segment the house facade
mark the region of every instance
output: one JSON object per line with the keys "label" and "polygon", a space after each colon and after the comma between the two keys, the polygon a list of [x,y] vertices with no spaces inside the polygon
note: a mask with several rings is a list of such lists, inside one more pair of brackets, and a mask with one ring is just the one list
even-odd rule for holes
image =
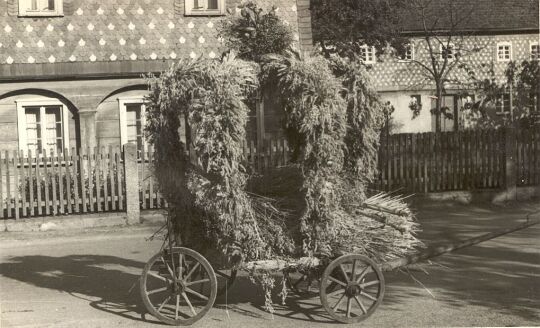
{"label": "house facade", "polygon": [[[141,151],[145,146],[144,136],[145,114],[144,96],[149,92],[142,74],[163,72],[174,61],[219,57],[224,49],[223,41],[219,36],[219,27],[224,15],[239,15],[241,0],[113,0],[109,1],[87,0],[0,0],[0,151],[21,150],[35,154],[50,150],[60,152],[67,148],[120,146],[133,141]],[[311,46],[311,25],[308,0],[264,0],[256,3],[263,8],[278,7],[278,14],[292,28],[298,49]]]}
{"label": "house facade", "polygon": [[[441,119],[441,131],[450,131],[466,127],[467,123],[461,110],[465,104],[478,99],[481,95],[470,89],[471,77],[469,72],[474,72],[475,80],[494,79],[499,83],[506,82],[505,71],[510,61],[520,63],[524,60],[539,60],[539,1],[523,0],[477,0],[472,2],[459,0],[450,1],[442,0],[434,0],[426,10],[430,18],[426,19],[429,32],[433,32],[444,43],[452,36],[451,44],[457,49],[448,56],[461,55],[460,64],[451,71],[442,102],[452,115],[451,119],[443,115]],[[392,132],[397,133],[406,133],[435,131],[435,115],[431,114],[430,109],[435,107],[435,86],[431,76],[421,64],[431,66],[430,54],[425,39],[425,30],[419,12],[404,12],[402,19],[403,34],[411,39],[407,53],[399,57],[391,51],[375,55],[375,49],[367,47],[362,54],[365,62],[368,66],[372,81],[384,100],[389,102],[395,109],[392,119]],[[511,115],[510,100],[502,94],[494,107],[494,112],[489,114],[496,118]],[[457,24],[451,36],[450,30],[452,25],[449,18],[452,14],[456,17],[468,17]],[[441,64],[444,51],[436,48],[433,52]],[[421,108],[418,115],[414,118],[412,107]],[[538,111],[538,97],[530,109]],[[448,4],[454,5],[451,9]]]}

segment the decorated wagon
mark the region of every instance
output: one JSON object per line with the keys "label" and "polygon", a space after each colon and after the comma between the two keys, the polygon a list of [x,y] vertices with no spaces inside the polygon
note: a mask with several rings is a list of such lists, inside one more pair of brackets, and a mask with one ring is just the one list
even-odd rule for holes
{"label": "decorated wagon", "polygon": [[[265,15],[252,4],[242,10],[242,16],[228,26],[226,36],[233,51],[226,52],[221,59],[180,61],[158,76],[149,76],[150,93],[147,106],[147,136],[156,149],[155,171],[161,190],[168,202],[167,237],[160,252],[151,258],[144,268],[140,287],[144,303],[151,314],[167,324],[189,325],[202,318],[212,307],[218,295],[226,292],[240,270],[244,270],[265,289],[266,308],[272,312],[272,291],[277,273],[282,276],[282,297],[289,290],[298,291],[303,283],[318,282],[321,303],[331,317],[340,322],[353,323],[364,319],[374,312],[384,296],[384,279],[378,263],[405,255],[421,244],[415,236],[418,227],[410,210],[401,198],[383,194],[368,197],[368,187],[376,172],[376,156],[383,115],[383,105],[367,79],[364,66],[358,60],[337,58],[331,59],[318,55],[299,54],[290,50],[291,37],[272,11]],[[250,171],[243,151],[249,114],[262,94],[271,88],[283,107],[282,120],[290,151],[290,163],[258,177]],[[265,31],[284,33],[278,41],[266,42]]]}

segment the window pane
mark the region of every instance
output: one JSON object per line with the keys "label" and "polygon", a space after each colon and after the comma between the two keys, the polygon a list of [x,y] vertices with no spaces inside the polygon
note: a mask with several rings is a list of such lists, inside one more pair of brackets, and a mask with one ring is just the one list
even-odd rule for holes
{"label": "window pane", "polygon": [[498,59],[503,60],[511,59],[510,58],[511,47],[508,45],[503,45],[498,47]]}
{"label": "window pane", "polygon": [[531,44],[531,53],[530,57],[532,60],[536,60],[539,59],[539,45],[537,45],[533,44],[532,46]]}
{"label": "window pane", "polygon": [[364,62],[366,62],[370,63],[375,61],[375,55],[372,47],[368,46],[362,46],[360,49],[361,53],[361,57]]}
{"label": "window pane", "polygon": [[56,137],[58,140],[58,138],[62,139],[62,124],[63,123],[60,122],[56,123]]}
{"label": "window pane", "polygon": [[504,111],[510,111],[510,95],[508,94],[506,94],[502,97],[504,97],[504,101],[503,105],[504,107]]}
{"label": "window pane", "polygon": [[57,149],[59,153],[60,153],[64,152],[62,150],[64,149],[63,142],[62,138],[58,138],[60,139],[56,139],[56,149]]}
{"label": "window pane", "polygon": [[421,105],[421,95],[411,95],[411,102],[415,104]]}
{"label": "window pane", "polygon": [[137,115],[138,116],[136,111],[132,111],[128,110],[126,112],[126,121],[128,125],[132,125],[136,124],[137,119]]}
{"label": "window pane", "polygon": [[136,104],[127,104],[126,108],[127,142],[136,144],[139,151],[143,150],[144,137],[143,135],[144,131],[144,127],[142,124],[142,103],[138,103]]}
{"label": "window pane", "polygon": [[211,9],[216,10],[218,9],[218,0],[208,0],[208,5],[207,9]]}
{"label": "window pane", "polygon": [[449,45],[448,47],[444,47],[443,45],[442,54],[443,58],[452,59],[454,55],[454,52],[453,45]]}
{"label": "window pane", "polygon": [[413,46],[410,44],[405,45],[406,49],[405,53],[400,56],[400,59],[403,60],[412,60],[413,58]]}
{"label": "window pane", "polygon": [[51,10],[55,10],[55,0],[48,0],[48,8],[46,9]]}
{"label": "window pane", "polygon": [[32,108],[25,108],[26,130],[27,145],[28,149],[32,151],[35,154],[41,150],[41,138],[40,123],[39,125],[40,119],[40,109],[36,107]]}
{"label": "window pane", "polygon": [[133,142],[136,140],[137,134],[137,126],[135,125],[128,125],[127,130],[127,136],[128,142]]}
{"label": "window pane", "polygon": [[39,0],[31,0],[31,10],[36,10],[38,9],[38,5],[37,1]]}
{"label": "window pane", "polygon": [[45,110],[46,141],[47,152],[51,150],[57,151],[57,150],[61,151],[63,147],[62,139],[63,135],[62,123],[60,107],[47,107]]}
{"label": "window pane", "polygon": [[[193,9],[201,9],[201,7],[199,3],[199,0],[193,0]],[[200,0],[203,1],[205,0]]]}
{"label": "window pane", "polygon": [[141,110],[142,104],[127,104],[126,107],[126,119],[130,120],[140,120],[141,118]]}
{"label": "window pane", "polygon": [[141,136],[138,136],[136,142],[137,146],[137,150],[142,151],[143,151],[143,140]]}
{"label": "window pane", "polygon": [[57,123],[61,123],[61,119],[60,110],[58,107],[48,107],[45,109],[46,119],[46,124],[48,128],[55,128],[56,124]]}

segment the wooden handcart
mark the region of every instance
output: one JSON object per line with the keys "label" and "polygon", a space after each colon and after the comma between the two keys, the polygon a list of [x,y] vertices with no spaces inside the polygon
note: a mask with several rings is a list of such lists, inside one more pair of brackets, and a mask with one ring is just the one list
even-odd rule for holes
{"label": "wooden handcart", "polygon": [[[140,288],[142,299],[149,313],[164,323],[172,325],[190,325],[203,318],[213,306],[217,296],[226,292],[236,278],[237,270],[218,263],[212,263],[197,251],[189,248],[176,246],[172,243],[169,228],[168,235],[161,250],[150,259],[144,268],[140,282]],[[302,282],[315,280],[319,282],[319,295],[322,306],[334,320],[345,323],[356,323],[369,317],[376,309],[383,299],[385,287],[384,277],[378,265],[367,257],[357,254],[346,254],[329,260],[319,261],[320,265],[307,271],[303,270],[296,270],[294,266],[287,266],[288,275],[296,271],[296,280],[288,279],[290,289],[298,291]]]}

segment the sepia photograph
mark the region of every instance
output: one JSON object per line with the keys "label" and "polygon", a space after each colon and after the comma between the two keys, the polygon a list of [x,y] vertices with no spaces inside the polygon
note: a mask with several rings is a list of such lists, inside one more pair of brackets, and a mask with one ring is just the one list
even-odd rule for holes
{"label": "sepia photograph", "polygon": [[0,0],[0,328],[80,328],[193,326],[199,328],[448,327],[540,327],[540,0]]}

